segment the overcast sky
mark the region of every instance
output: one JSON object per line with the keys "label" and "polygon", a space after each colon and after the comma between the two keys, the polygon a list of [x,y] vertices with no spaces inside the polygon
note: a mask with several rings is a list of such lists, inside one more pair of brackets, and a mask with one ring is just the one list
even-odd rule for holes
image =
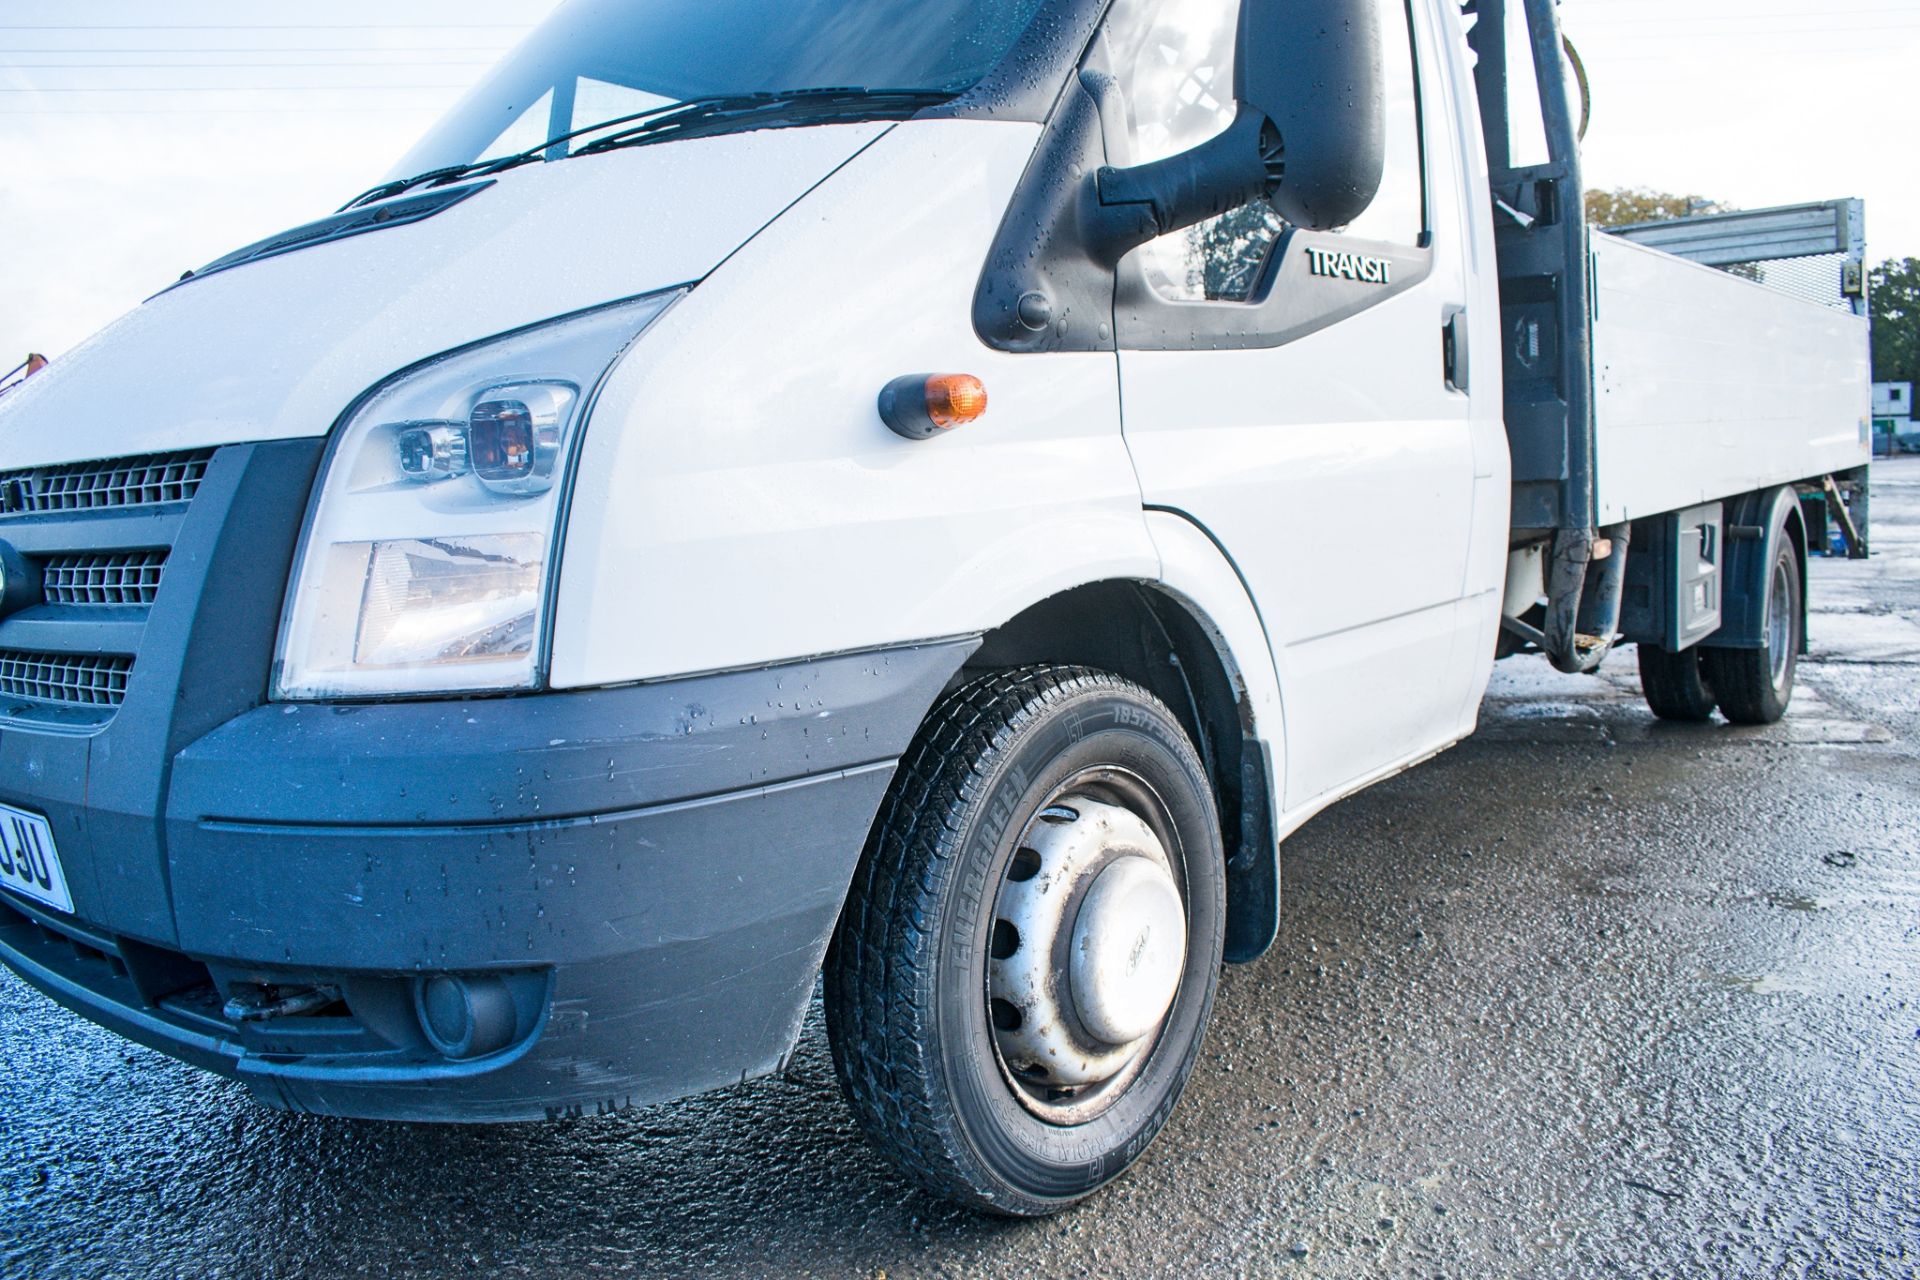
{"label": "overcast sky", "polygon": [[[179,275],[240,245],[330,211],[377,180],[431,122],[504,51],[556,6],[556,0],[333,0],[325,5],[262,4],[255,0],[3,0],[0,20],[0,374],[32,349],[55,356]],[[1920,0],[1567,0],[1562,12],[1596,85],[1595,119],[1586,147],[1589,186],[1641,185],[1688,191],[1749,207],[1858,195],[1866,198],[1871,260],[1920,254],[1920,172],[1913,141],[1920,56]]]}

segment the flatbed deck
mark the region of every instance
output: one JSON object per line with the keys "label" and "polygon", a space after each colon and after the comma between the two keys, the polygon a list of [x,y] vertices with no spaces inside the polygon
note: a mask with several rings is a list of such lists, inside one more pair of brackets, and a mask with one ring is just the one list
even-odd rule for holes
{"label": "flatbed deck", "polygon": [[1868,465],[1871,447],[1868,320],[1847,310],[1798,298],[1753,281],[1608,234],[1592,236],[1595,269],[1594,344],[1597,523],[1605,526],[1782,484],[1806,481]]}

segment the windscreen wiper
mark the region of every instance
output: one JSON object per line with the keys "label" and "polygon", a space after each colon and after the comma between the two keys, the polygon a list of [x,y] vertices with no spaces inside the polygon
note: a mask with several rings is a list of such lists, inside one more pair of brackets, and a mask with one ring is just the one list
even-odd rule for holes
{"label": "windscreen wiper", "polygon": [[[342,208],[342,212],[366,204],[388,199],[420,186],[443,185],[468,177],[490,175],[547,158],[552,151],[581,136],[619,125],[637,125],[652,118],[677,111],[690,105],[686,100],[607,120],[559,135],[525,151],[432,170],[376,187],[356,197]],[[691,102],[713,101],[718,99],[696,99]]]}
{"label": "windscreen wiper", "polygon": [[928,107],[950,102],[954,94],[942,91],[841,88],[823,88],[698,97],[599,122],[555,136],[523,152],[429,171],[375,187],[343,205],[341,212],[400,195],[420,186],[441,186],[471,177],[484,177],[553,157],[553,152],[580,137],[618,129],[570,153],[584,155],[685,137],[709,136],[740,127],[768,127],[820,123],[838,119],[905,119]]}
{"label": "windscreen wiper", "polygon": [[954,94],[940,91],[836,88],[718,96],[687,101],[630,123],[625,127],[576,149],[578,156],[685,137],[708,136],[741,127],[775,127],[851,119],[906,119],[924,109],[951,101]]}
{"label": "windscreen wiper", "polygon": [[359,194],[336,211],[342,213],[370,204],[395,197],[421,186],[445,185],[466,177],[513,167],[517,164],[532,162],[518,155],[501,159],[479,161],[463,165],[444,167],[381,185]]}

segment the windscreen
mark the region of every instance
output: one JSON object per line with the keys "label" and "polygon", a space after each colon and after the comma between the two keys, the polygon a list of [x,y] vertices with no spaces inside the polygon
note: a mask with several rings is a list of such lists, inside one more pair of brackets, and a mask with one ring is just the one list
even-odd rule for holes
{"label": "windscreen", "polygon": [[561,135],[678,102],[715,96],[827,89],[898,90],[960,94],[980,81],[1008,52],[1046,0],[571,0],[514,52],[399,164],[395,177],[530,151]]}

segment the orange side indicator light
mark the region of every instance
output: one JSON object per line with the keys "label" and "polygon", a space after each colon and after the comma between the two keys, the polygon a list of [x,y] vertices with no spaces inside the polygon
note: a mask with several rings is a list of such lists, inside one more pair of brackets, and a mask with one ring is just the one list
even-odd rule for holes
{"label": "orange side indicator light", "polygon": [[893,380],[881,393],[879,407],[882,418],[893,431],[907,439],[924,440],[979,420],[988,408],[988,395],[982,380],[972,375],[947,374],[943,375],[912,375]]}
{"label": "orange side indicator light", "polygon": [[985,385],[979,378],[969,375],[942,375],[926,380],[926,401],[929,414],[936,426],[944,430],[972,423],[983,416],[989,406]]}

